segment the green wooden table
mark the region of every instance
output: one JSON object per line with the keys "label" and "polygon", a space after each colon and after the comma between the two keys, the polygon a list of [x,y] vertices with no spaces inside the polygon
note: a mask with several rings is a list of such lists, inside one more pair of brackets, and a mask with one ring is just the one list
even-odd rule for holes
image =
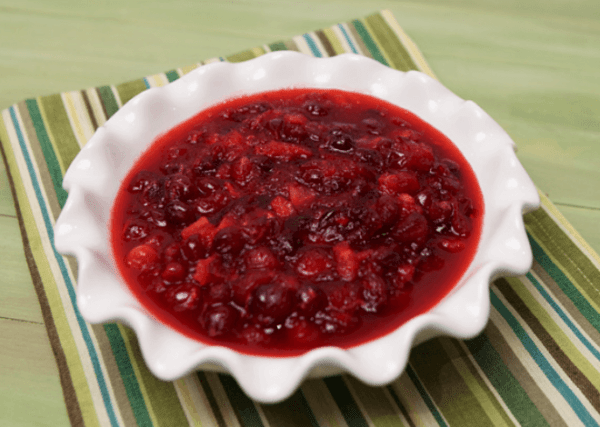
{"label": "green wooden table", "polygon": [[[461,97],[474,100],[505,128],[518,145],[520,159],[538,187],[545,192],[593,248],[600,253],[600,100],[600,3],[595,0],[518,1],[468,0],[420,0],[415,2],[352,0],[299,2],[287,0],[165,2],[130,0],[93,2],[24,0],[17,2],[0,1],[0,110],[29,97],[125,81],[185,65],[207,58],[224,55],[372,13],[383,8],[390,9],[407,32],[419,46],[440,80]],[[59,426],[68,423],[57,371],[24,256],[19,227],[4,165],[0,163],[0,296],[0,426],[40,425]]]}

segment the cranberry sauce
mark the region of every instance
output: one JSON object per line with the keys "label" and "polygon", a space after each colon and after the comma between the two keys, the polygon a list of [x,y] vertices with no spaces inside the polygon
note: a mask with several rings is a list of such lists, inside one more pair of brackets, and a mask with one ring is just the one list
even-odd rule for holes
{"label": "cranberry sauce", "polygon": [[331,345],[347,348],[381,337],[439,302],[456,284],[475,255],[482,225],[484,203],[474,173],[460,152],[444,135],[409,112],[370,96],[334,90],[290,89],[242,97],[214,106],[158,138],[126,176],[112,211],[112,248],[121,274],[132,291],[155,317],[190,337],[209,344],[224,345],[250,355],[292,356],[319,346]]}

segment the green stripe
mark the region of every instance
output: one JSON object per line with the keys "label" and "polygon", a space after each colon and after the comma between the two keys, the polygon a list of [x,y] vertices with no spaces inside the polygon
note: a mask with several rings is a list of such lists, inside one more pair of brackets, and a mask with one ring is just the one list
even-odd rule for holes
{"label": "green stripe", "polygon": [[491,391],[485,382],[480,372],[468,355],[467,351],[461,346],[457,340],[445,337],[440,340],[453,362],[453,364],[469,388],[472,394],[478,401],[494,425],[501,425],[514,426],[513,422],[507,414],[495,395]]}
{"label": "green stripe", "polygon": [[207,399],[219,427],[226,427],[226,424],[214,394],[206,377],[206,374],[202,371],[197,371],[196,375],[203,391]]}
{"label": "green stripe", "polygon": [[323,380],[340,410],[349,427],[368,427],[368,424],[365,418],[341,376],[334,377],[330,377]]}
{"label": "green stripe", "polygon": [[[508,289],[516,295],[529,311],[529,316],[519,310],[521,316],[547,349],[552,356],[569,376],[575,376],[574,383],[581,388],[585,388],[587,397],[596,407],[600,402],[600,396],[597,391],[600,387],[600,377],[596,368],[591,364],[586,355],[582,354],[569,337],[544,308],[533,296],[522,281],[518,278],[507,278],[497,281],[497,287],[504,295]],[[584,378],[590,381],[581,383]]]}
{"label": "green stripe", "polygon": [[387,385],[387,390],[390,394],[393,400],[399,409],[400,413],[403,415],[406,420],[408,424],[408,427],[415,427],[415,425],[411,417],[406,408],[402,403],[398,395],[394,389],[392,385]]}
{"label": "green stripe", "polygon": [[97,89],[104,108],[106,113],[107,119],[111,117],[119,108],[118,104],[115,98],[110,86],[102,86]]}
{"label": "green stripe", "polygon": [[280,403],[272,405],[263,405],[261,406],[270,426],[277,427],[277,426],[294,427],[320,427],[309,405],[301,391],[297,390],[294,394],[284,401]]}
{"label": "green stripe", "polygon": [[134,331],[128,328],[121,328],[124,338],[127,339],[132,351],[131,357],[137,366],[139,374],[136,374],[146,394],[147,404],[151,409],[157,421],[157,426],[182,426],[188,423],[181,403],[175,389],[174,383],[162,381],[155,377],[148,369],[145,364]]}
{"label": "green stripe", "polygon": [[410,361],[416,373],[445,418],[450,425],[471,426],[493,425],[492,421],[481,407],[480,403],[467,386],[448,356],[439,339],[435,339],[426,342],[415,348],[411,354]]}
{"label": "green stripe", "polygon": [[165,75],[168,81],[171,82],[175,81],[175,80],[179,79],[180,76],[177,70],[170,70],[165,73]]}
{"label": "green stripe", "polygon": [[288,50],[284,42],[277,42],[268,45],[271,51],[275,51]]}
{"label": "green stripe", "polygon": [[373,58],[378,61],[385,65],[389,65],[387,61],[382,54],[366,28],[361,21],[357,20],[353,20],[352,24],[368,50]]}
{"label": "green stripe", "polygon": [[221,382],[229,400],[242,426],[255,427],[265,427],[252,401],[243,391],[231,376],[223,374],[219,374],[218,377]]}
{"label": "green stripe", "polygon": [[548,425],[545,419],[534,404],[507,367],[488,339],[487,335],[484,333],[473,339],[465,341],[470,352],[484,373],[513,415],[522,425],[533,426],[546,426]]}
{"label": "green stripe", "polygon": [[122,105],[124,105],[131,99],[140,93],[147,89],[146,85],[143,79],[139,79],[117,85],[115,87],[119,95]]}
{"label": "green stripe", "polygon": [[57,94],[39,98],[39,107],[43,110],[44,120],[47,131],[52,137],[56,146],[52,145],[58,157],[59,162],[64,169],[65,173],[75,156],[80,152],[80,147],[72,128],[61,95]]}
{"label": "green stripe", "polygon": [[[575,306],[594,328],[600,332],[600,315],[583,294],[575,287],[571,281],[546,253],[539,243],[540,238],[539,234],[541,230],[539,224],[529,221],[527,228],[528,228],[531,234],[528,234],[529,239],[535,259],[560,288],[569,298]],[[564,261],[570,262],[568,256],[560,251],[555,250],[551,252],[564,267]],[[555,246],[563,243],[568,246],[568,242],[563,242],[558,233],[554,235],[559,241],[559,243],[551,244],[550,239],[544,240],[544,244]],[[581,271],[568,271],[572,277],[582,279]],[[587,291],[593,291],[593,289],[577,280],[577,284]],[[578,257],[574,250],[570,250],[574,257]],[[543,227],[549,226],[546,222]],[[591,299],[593,294],[588,293]],[[599,280],[594,283],[600,283],[600,278]],[[577,267],[582,264],[576,264]],[[537,238],[534,236],[538,234]]]}
{"label": "green stripe", "polygon": [[108,339],[110,343],[120,374],[123,378],[123,382],[130,404],[138,425],[146,425],[151,426],[152,422],[149,414],[141,391],[139,385],[138,380],[129,358],[123,338],[116,324],[112,323],[103,325]]}
{"label": "green stripe", "polygon": [[[526,226],[528,230],[538,241],[543,241],[545,245],[556,259],[560,265],[560,269],[569,274],[575,281],[577,286],[581,287],[597,306],[600,306],[600,294],[597,287],[600,282],[600,271],[593,263],[570,238],[548,214],[542,207],[524,217]],[[553,267],[552,271],[557,271]]]}
{"label": "green stripe", "polygon": [[232,62],[241,62],[255,58],[257,56],[251,50],[247,50],[227,57],[227,61]]}
{"label": "green stripe", "polygon": [[391,67],[404,71],[413,70],[418,70],[417,66],[412,59],[404,46],[400,41],[384,19],[380,14],[375,14],[364,19],[369,29],[374,35],[377,42],[381,48],[385,52],[392,62]]}
{"label": "green stripe", "polygon": [[366,416],[375,427],[402,426],[406,426],[402,422],[397,409],[387,396],[385,387],[377,387],[369,386],[352,377],[346,377],[347,382],[354,392],[355,397],[361,404]]}
{"label": "green stripe", "polygon": [[63,173],[46,129],[37,102],[31,99],[26,101],[28,111],[37,136],[38,141],[44,156],[48,170],[50,174],[58,202],[61,208],[63,207],[66,201],[68,194],[62,187]]}

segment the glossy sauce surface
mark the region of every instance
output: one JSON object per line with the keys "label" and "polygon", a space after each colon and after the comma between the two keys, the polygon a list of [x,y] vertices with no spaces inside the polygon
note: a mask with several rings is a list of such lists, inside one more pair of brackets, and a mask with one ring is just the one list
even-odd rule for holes
{"label": "glossy sauce surface", "polygon": [[349,347],[380,337],[435,305],[455,286],[476,252],[485,206],[473,171],[457,148],[440,132],[407,111],[368,96],[343,91],[292,89],[242,97],[214,106],[158,138],[135,165],[123,183],[112,211],[112,249],[121,273],[130,288],[156,318],[191,337],[210,344],[224,345],[249,354],[287,356],[325,345]]}

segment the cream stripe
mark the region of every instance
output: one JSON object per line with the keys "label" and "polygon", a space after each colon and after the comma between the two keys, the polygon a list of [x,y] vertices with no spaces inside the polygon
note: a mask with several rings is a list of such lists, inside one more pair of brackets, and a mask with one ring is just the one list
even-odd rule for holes
{"label": "cream stripe", "polygon": [[371,427],[376,427],[369,415],[369,411],[367,410],[357,394],[350,381],[345,376],[341,376],[345,384],[353,398],[355,402],[359,408],[367,423]]}
{"label": "cream stripe", "polygon": [[214,63],[217,62],[221,62],[221,60],[217,57],[213,58],[211,58],[203,61],[204,64]]}
{"label": "cream stripe", "polygon": [[123,105],[122,101],[118,92],[118,91],[114,85],[110,85],[112,86],[109,86],[119,108],[121,108]]}
{"label": "cream stripe", "polygon": [[218,374],[209,372],[205,372],[205,376],[214,395],[226,425],[229,427],[241,427],[240,423],[235,415],[235,412],[223,387],[221,382],[218,378]]}
{"label": "cream stripe", "polygon": [[[40,274],[44,281],[49,304],[56,327],[59,332],[58,336],[62,346],[65,350],[65,355],[69,369],[74,371],[73,379],[77,378],[79,373],[86,377],[89,387],[89,397],[97,413],[100,425],[110,425],[108,415],[102,401],[100,393],[89,357],[80,358],[82,347],[87,351],[79,326],[76,321],[63,279],[54,256],[44,256],[41,260],[36,249],[35,242],[31,241],[33,255]],[[18,169],[23,172],[21,176],[24,191],[28,200],[37,200],[27,165],[21,151],[16,133],[12,126],[7,126],[7,130]],[[37,230],[44,230],[45,226],[38,202],[29,204],[31,216]],[[37,232],[44,254],[53,254],[48,237],[44,238],[44,233]],[[31,154],[31,148],[26,134],[21,132],[27,152]],[[19,128],[23,130],[24,126],[18,110],[14,108]],[[5,123],[13,123],[9,111],[5,110],[3,114]],[[32,160],[33,171],[39,183],[40,177],[36,162]],[[85,405],[81,404],[81,410],[85,419],[89,421],[89,416],[86,412]],[[77,358],[68,350],[74,344],[77,351]],[[78,393],[78,400],[84,404],[87,400],[84,396]],[[74,383],[76,392],[81,389],[81,384]],[[42,189],[42,196],[47,207],[47,201]],[[69,275],[72,281],[71,271],[67,269]],[[55,282],[55,286],[47,281],[51,280]]]}
{"label": "cream stripe", "polygon": [[418,426],[427,426],[438,425],[438,423],[422,398],[420,393],[405,371],[399,378],[398,380],[394,381],[391,385],[400,401],[407,411],[413,423]]}
{"label": "cream stripe", "polygon": [[203,426],[203,425],[200,419],[200,412],[196,408],[192,399],[190,391],[188,387],[185,382],[185,379],[179,379],[173,383],[179,402],[180,402],[188,423],[191,426]]}
{"label": "cream stripe", "polygon": [[296,36],[292,38],[297,47],[300,52],[311,56],[314,56],[312,52],[305,39],[301,36]]}
{"label": "cream stripe", "polygon": [[423,72],[437,79],[437,78],[416,45],[412,40],[402,29],[391,12],[388,10],[382,10],[380,13],[383,18],[400,40],[401,44],[406,48],[410,56],[420,69]]}
{"label": "cream stripe", "polygon": [[145,77],[151,87],[161,87],[167,85],[169,82],[166,76],[167,75],[160,73],[162,74],[157,74]]}
{"label": "cream stripe", "polygon": [[340,28],[337,25],[330,28],[335,35],[337,40],[338,40],[342,47],[344,51],[348,53],[352,53],[353,52],[351,47],[347,41],[345,37]]}
{"label": "cream stripe", "polygon": [[192,425],[200,425],[209,427],[218,425],[218,421],[215,417],[209,402],[196,375],[191,374],[175,382],[175,387],[180,399],[184,403],[183,408],[187,415],[189,412],[188,419],[192,420]]}
{"label": "cream stripe", "polygon": [[542,208],[553,220],[569,237],[574,243],[591,261],[599,270],[600,268],[600,256],[596,252],[583,238],[545,195],[538,191],[542,202]]}
{"label": "cream stripe", "polygon": [[[596,312],[600,312],[600,308],[585,290],[580,286],[578,281],[570,274],[568,270],[564,268],[560,268],[562,272],[569,280],[572,284],[584,297],[589,304],[593,307]],[[546,244],[541,239],[536,239],[537,243],[542,247],[547,256],[551,259],[553,263],[559,267],[563,265],[554,255],[553,251],[549,250]],[[571,265],[574,266],[597,293],[596,297],[600,296],[600,291],[596,286],[583,272],[580,268],[568,255],[567,257]],[[541,228],[547,236],[547,239],[553,243],[555,247],[560,247],[553,239],[552,234],[542,226],[539,221],[536,220],[536,226]]]}
{"label": "cream stripe", "polygon": [[497,295],[502,298],[503,302],[517,320],[525,330],[538,349],[568,387],[585,407],[590,414],[597,414],[595,409],[584,394],[580,390],[577,386],[565,372],[563,368],[558,363],[531,329],[527,323],[519,314],[503,297],[498,291]]}
{"label": "cream stripe", "polygon": [[[359,396],[353,386],[351,381],[349,381],[345,375],[343,379],[347,387],[361,411],[367,422],[369,426],[376,427],[369,414],[370,411],[365,407]],[[386,388],[381,389],[388,398],[390,404],[393,408],[397,408],[396,402],[394,402]],[[403,416],[399,410],[398,410],[396,414],[400,419],[404,426],[408,425],[407,420]]]}
{"label": "cream stripe", "polygon": [[[39,234],[47,265],[55,282],[55,288],[58,292],[61,303],[61,307],[51,307],[53,319],[64,314],[79,356],[84,373],[88,383],[94,406],[99,414],[100,422],[109,424],[108,416],[91,359],[88,354],[88,350],[66,286],[51,243],[46,233],[46,227],[39,203],[30,204],[37,229],[42,231]],[[27,181],[24,180],[24,186],[28,194],[28,200],[37,200],[32,183],[27,172]],[[31,154],[32,150],[28,136],[23,132],[22,133],[27,152]],[[41,183],[39,170],[36,161],[31,161],[37,181]],[[93,332],[86,324],[85,326],[92,340],[95,351],[98,347]],[[71,270],[66,268],[71,283],[75,284],[76,280]],[[106,374],[106,368],[99,352],[97,352],[102,371]],[[24,127],[20,114],[16,111],[19,126],[23,131]],[[44,205],[49,206],[44,189],[40,186],[44,201]],[[41,271],[43,261],[37,260],[36,264]],[[27,167],[25,163],[18,169],[28,171]],[[34,250],[34,257],[38,258]],[[44,286],[48,291],[50,287]],[[114,395],[110,397],[114,400]]]}
{"label": "cream stripe", "polygon": [[100,127],[106,122],[107,118],[104,112],[100,98],[97,91],[93,88],[85,91],[89,100],[92,111],[97,124]]}
{"label": "cream stripe", "polygon": [[514,424],[515,425],[519,425],[518,421],[514,416],[502,398],[499,394],[496,389],[480,366],[474,358],[472,354],[466,345],[463,340],[455,340],[458,344],[463,350],[466,355],[484,383],[487,388],[494,396],[499,405],[502,407],[507,417],[509,417]]}
{"label": "cream stripe", "polygon": [[[448,355],[452,364],[463,381],[465,385],[471,392],[474,398],[479,402],[480,406],[494,425],[495,426],[511,426],[506,423],[491,399],[488,396],[485,389],[473,373],[450,340],[442,338],[439,342]],[[491,384],[483,382],[487,387]],[[481,376],[479,378],[485,378],[485,375]],[[471,353],[467,350],[466,355]],[[506,412],[506,408],[502,409]],[[495,396],[497,401],[498,396]]]}
{"label": "cream stripe", "polygon": [[311,409],[319,425],[323,427],[346,427],[347,425],[343,416],[322,379],[311,379],[306,381],[302,384],[301,389],[307,402]]}
{"label": "cream stripe", "polygon": [[[326,49],[322,43],[319,37],[313,32],[309,33],[308,34],[310,38],[316,45],[318,50],[324,58],[325,57],[329,57],[329,55]],[[311,55],[315,56],[314,55],[311,49]],[[303,36],[302,38],[305,40]]]}
{"label": "cream stripe", "polygon": [[409,420],[405,417],[403,412],[402,412],[398,406],[398,405],[392,396],[388,388],[383,386],[382,390],[384,393],[389,402],[389,403],[393,408],[397,408],[397,414],[404,426],[409,426],[410,424]]}
{"label": "cream stripe", "polygon": [[[41,224],[45,228],[41,211],[37,203],[37,197],[30,176],[30,171],[26,163],[20,147],[16,133],[12,132],[12,127],[8,125],[7,131],[11,132],[10,137],[15,136],[12,144],[15,156],[19,161],[18,166],[23,182],[23,186],[27,193],[27,199],[36,201],[35,206],[31,206],[31,210],[39,213],[34,216],[36,220],[36,225]],[[24,143],[32,165],[35,179],[38,183],[42,183],[41,175],[36,158],[34,157],[32,148],[28,138],[19,108],[14,107],[14,110]],[[45,206],[49,207],[50,205],[44,186],[40,185],[40,192]],[[9,114],[8,110],[4,111],[10,121],[5,123],[12,123],[12,119]],[[50,221],[53,218],[52,210],[48,208]],[[39,237],[44,240],[43,236]]]}
{"label": "cream stripe", "polygon": [[[152,401],[148,394],[146,385],[143,381],[144,377],[140,370],[139,364],[140,360],[136,357],[129,337],[134,334],[133,332],[129,333],[124,328],[123,324],[116,324],[122,337],[130,362],[135,374],[140,391],[141,392],[149,415],[152,421],[153,425],[159,425],[155,410],[152,404]],[[143,358],[140,363],[144,363]]]}
{"label": "cream stripe", "polygon": [[82,92],[66,92],[61,94],[67,115],[76,138],[78,142],[81,149],[94,134],[94,130],[85,106],[81,93]]}
{"label": "cream stripe", "polygon": [[262,44],[262,48],[266,51],[264,52],[267,53],[271,52],[271,48],[267,45],[265,44],[263,46]]}
{"label": "cream stripe", "polygon": [[[520,277],[521,281],[536,301],[559,327],[569,340],[583,356],[596,370],[600,372],[600,361],[589,350],[565,323],[562,319],[539,292],[532,282],[525,277]],[[562,310],[564,315],[574,324],[578,331],[590,344],[595,349],[600,353],[600,349],[583,329],[578,327],[578,325],[558,299],[553,298],[553,302]],[[544,284],[540,277],[532,270],[530,272],[538,281],[543,287]],[[544,286],[546,292],[553,296],[552,291]],[[590,377],[590,381],[597,383],[599,381],[593,381]]]}
{"label": "cream stripe", "polygon": [[[63,277],[51,243],[45,231],[45,225],[41,211],[41,207],[36,203],[31,206],[35,222],[38,230],[43,230],[40,234],[40,238],[47,263],[55,283],[54,289],[58,290],[61,306],[56,308],[51,306],[53,318],[57,319],[57,315],[64,315],[76,347],[81,364],[90,387],[90,392],[96,409],[103,408],[99,412],[101,422],[110,423],[100,388],[87,345],[85,341],[74,309],[72,305],[70,295]],[[98,349],[99,345],[92,329],[86,323],[84,327],[88,332],[102,372],[107,385],[107,389],[111,400],[110,404],[115,412],[117,419],[123,421],[117,405],[111,404],[116,401],[104,361]],[[36,200],[32,182],[28,179],[25,188],[29,190],[28,200]],[[32,150],[28,136],[23,132],[23,137],[27,152],[31,154]],[[71,283],[76,285],[77,281],[67,264],[66,270]],[[36,162],[32,161],[37,181],[41,183],[39,170]],[[40,186],[40,190],[44,198],[44,205],[49,206],[44,188]],[[20,116],[17,110],[17,115],[20,129],[25,129]],[[41,268],[42,260],[35,263]],[[47,292],[51,289],[45,286]]]}
{"label": "cream stripe", "polygon": [[261,405],[254,402],[253,403],[258,414],[262,422],[265,427],[279,427],[277,426],[272,426],[269,422],[265,414]]}
{"label": "cream stripe", "polygon": [[[354,46],[358,54],[359,54],[371,57],[371,54],[365,55],[365,52],[362,50],[361,45],[356,39],[353,34],[352,30],[350,28],[349,24],[345,23],[341,24],[344,29],[345,30],[348,37]],[[352,49],[349,50],[352,51]]]}
{"label": "cream stripe", "polygon": [[[539,389],[556,409],[567,425],[572,426],[579,425],[583,425],[572,408],[546,376],[536,362],[525,348],[510,326],[496,309],[492,309],[490,315],[490,319],[518,358],[524,368],[534,380]],[[514,316],[515,312],[499,292],[497,292],[498,297]],[[536,337],[530,335],[534,342]],[[526,326],[521,323],[524,328]],[[526,331],[530,334],[532,332]]]}

